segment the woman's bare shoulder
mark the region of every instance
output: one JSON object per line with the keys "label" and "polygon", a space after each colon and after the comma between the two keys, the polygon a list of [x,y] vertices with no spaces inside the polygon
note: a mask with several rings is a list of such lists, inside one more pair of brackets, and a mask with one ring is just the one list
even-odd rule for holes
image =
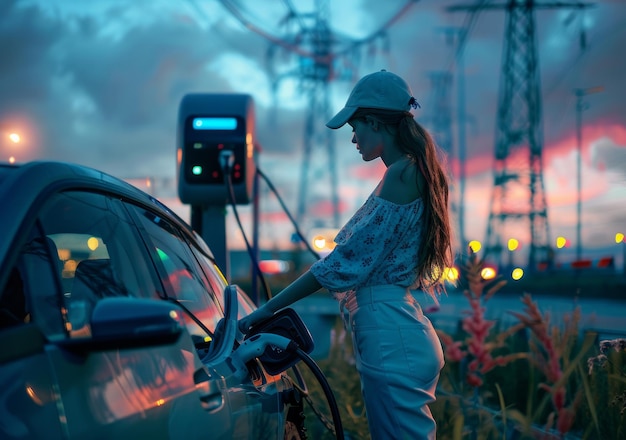
{"label": "woman's bare shoulder", "polygon": [[406,161],[398,161],[388,167],[378,188],[377,195],[382,198],[397,204],[408,204],[421,197],[422,193],[421,189],[423,185],[420,183],[423,179],[417,168],[413,163]]}

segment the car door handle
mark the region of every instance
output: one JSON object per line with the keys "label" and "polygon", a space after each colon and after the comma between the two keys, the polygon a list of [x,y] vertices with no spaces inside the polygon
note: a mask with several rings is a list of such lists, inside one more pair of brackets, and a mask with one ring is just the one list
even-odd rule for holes
{"label": "car door handle", "polygon": [[211,378],[209,374],[202,368],[194,372],[194,380],[196,391],[198,392],[201,405],[203,409],[209,412],[215,412],[223,408],[225,403],[223,393],[219,386],[219,382]]}
{"label": "car door handle", "polygon": [[246,391],[246,396],[256,398],[260,398],[264,396],[264,394],[258,391]]}

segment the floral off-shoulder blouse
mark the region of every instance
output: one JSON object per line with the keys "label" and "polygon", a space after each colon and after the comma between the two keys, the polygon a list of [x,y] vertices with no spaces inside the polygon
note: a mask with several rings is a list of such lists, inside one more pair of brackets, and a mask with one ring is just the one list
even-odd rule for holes
{"label": "floral off-shoulder blouse", "polygon": [[312,265],[310,270],[320,284],[331,292],[339,301],[349,293],[363,287],[390,284],[411,288],[416,281],[416,269],[420,244],[422,223],[421,219],[424,208],[423,200],[419,198],[408,204],[399,205],[372,194],[340,231],[335,239],[336,247],[332,252]]}

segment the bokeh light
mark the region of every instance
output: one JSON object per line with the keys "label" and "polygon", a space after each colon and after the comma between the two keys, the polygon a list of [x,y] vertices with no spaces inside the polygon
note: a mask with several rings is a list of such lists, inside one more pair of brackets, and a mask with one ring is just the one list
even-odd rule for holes
{"label": "bokeh light", "polygon": [[87,241],[87,245],[90,250],[92,251],[96,250],[99,246],[99,242],[97,238],[94,237],[90,237]]}
{"label": "bokeh light", "polygon": [[484,280],[488,280],[492,279],[496,277],[496,271],[494,268],[490,267],[486,267],[481,270],[481,276]]}
{"label": "bokeh light", "polygon": [[469,242],[469,247],[473,253],[477,253],[481,249],[482,245],[480,241],[474,240],[473,240]]}
{"label": "bokeh light", "polygon": [[459,276],[459,272],[457,268],[455,267],[444,268],[443,279],[450,282],[455,282],[458,280]]}
{"label": "bokeh light", "polygon": [[326,240],[324,236],[318,235],[313,238],[312,243],[315,249],[319,250],[323,250],[326,246]]}
{"label": "bokeh light", "polygon": [[514,280],[518,280],[522,278],[524,274],[524,273],[523,269],[518,267],[519,268],[515,268],[512,272],[511,278]]}

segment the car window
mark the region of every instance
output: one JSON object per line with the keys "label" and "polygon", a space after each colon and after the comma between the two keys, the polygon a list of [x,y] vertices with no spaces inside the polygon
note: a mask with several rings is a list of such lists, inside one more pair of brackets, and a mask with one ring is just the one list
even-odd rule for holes
{"label": "car window", "polygon": [[[214,290],[222,308],[224,307],[223,291],[228,283],[222,272],[212,259],[208,258],[204,253],[193,247],[191,247]],[[237,297],[238,299],[238,319],[241,319],[251,313],[256,309],[256,306],[245,292],[239,287],[237,287],[239,293]],[[217,293],[221,291],[221,295]]]}
{"label": "car window", "polygon": [[[126,205],[137,213],[140,221],[148,235],[150,251],[162,279],[162,284],[166,290],[167,296],[174,299],[191,313],[212,335],[223,314],[216,301],[214,288],[205,276],[187,242],[177,231],[176,227],[160,216],[136,206]],[[203,340],[208,336],[204,330],[192,317],[185,314],[188,331],[196,341]]]}
{"label": "car window", "polygon": [[223,296],[224,290],[228,283],[225,277],[220,269],[214,261],[193,245],[189,246],[198,261],[209,283],[214,294],[223,310]]}
{"label": "car window", "polygon": [[[157,289],[154,276],[150,274],[150,266],[145,248],[136,228],[119,204],[117,198],[89,192],[70,191],[54,195],[45,204],[38,217],[47,241],[58,258],[58,272],[60,276],[70,335],[74,337],[90,336],[90,318],[92,310],[100,298],[115,296],[150,297]],[[28,277],[37,277],[35,273]]]}
{"label": "car window", "polygon": [[61,311],[63,303],[58,277],[59,263],[53,242],[41,233],[39,228],[37,224],[28,233],[18,255],[16,262],[9,272],[9,277],[4,286],[0,291],[0,329],[30,322],[36,322],[48,337],[52,338],[65,335]]}

